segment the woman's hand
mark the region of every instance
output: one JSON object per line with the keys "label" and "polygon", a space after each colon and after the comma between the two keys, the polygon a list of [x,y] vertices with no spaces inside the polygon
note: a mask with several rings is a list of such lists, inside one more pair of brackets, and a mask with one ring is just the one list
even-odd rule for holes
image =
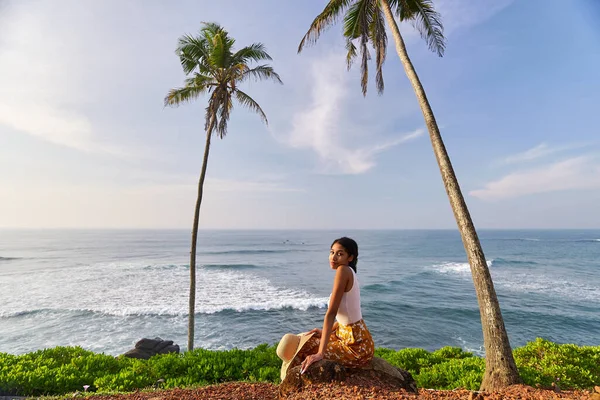
{"label": "woman's hand", "polygon": [[315,328],[313,329],[306,334],[310,334],[313,333],[315,334],[314,337],[319,338],[321,337],[322,333],[322,329],[318,328]]}
{"label": "woman's hand", "polygon": [[323,354],[321,353],[318,353],[310,355],[302,362],[300,373],[303,374],[308,368],[313,363],[323,359]]}

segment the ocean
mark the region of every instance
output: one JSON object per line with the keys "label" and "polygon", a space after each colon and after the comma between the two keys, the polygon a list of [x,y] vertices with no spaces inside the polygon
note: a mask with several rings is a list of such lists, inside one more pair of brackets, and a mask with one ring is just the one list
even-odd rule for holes
{"label": "ocean", "polygon": [[[196,328],[195,346],[210,349],[251,348],[263,343],[274,344],[287,332],[297,333],[321,326],[334,275],[328,264],[329,247],[334,239],[347,234],[359,243],[358,277],[361,288],[363,316],[378,347],[396,348],[417,347],[432,351],[444,346],[456,346],[480,355],[484,354],[479,312],[470,271],[458,232],[453,230],[383,230],[329,231],[201,230],[198,238]],[[159,337],[174,341],[184,350],[187,343],[187,321],[189,282],[189,230],[0,230],[0,352],[20,354],[54,346],[79,346],[92,351],[115,355],[125,353],[142,337]],[[560,343],[600,346],[600,230],[482,230],[478,232],[489,265],[512,347],[519,347],[539,337]]]}

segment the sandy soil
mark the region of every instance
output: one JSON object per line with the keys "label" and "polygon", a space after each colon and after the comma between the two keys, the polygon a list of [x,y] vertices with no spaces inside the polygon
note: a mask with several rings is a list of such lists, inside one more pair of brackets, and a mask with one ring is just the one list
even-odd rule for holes
{"label": "sandy soil", "polygon": [[[595,395],[588,391],[563,391],[545,390],[522,385],[516,385],[502,391],[494,393],[480,393],[464,390],[440,391],[436,390],[420,389],[419,394],[412,394],[405,392],[394,392],[383,386],[367,388],[355,385],[350,381],[342,383],[314,385],[288,398],[289,400],[312,399],[394,399],[429,400],[437,399],[452,400],[547,400],[564,399],[593,400],[600,399],[600,394]],[[235,382],[192,389],[159,390],[151,392],[138,392],[125,395],[99,396],[93,396],[87,398],[102,400],[165,400],[215,399],[226,400],[273,400],[278,399],[278,386],[266,383],[241,383]]]}

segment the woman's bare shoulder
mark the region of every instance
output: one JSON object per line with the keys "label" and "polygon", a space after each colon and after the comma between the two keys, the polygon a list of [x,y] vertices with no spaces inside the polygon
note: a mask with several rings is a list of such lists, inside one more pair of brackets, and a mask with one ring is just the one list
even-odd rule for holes
{"label": "woman's bare shoulder", "polygon": [[342,279],[347,280],[352,278],[352,274],[351,267],[347,266],[342,266],[344,267],[338,267],[336,270],[336,275],[337,277]]}

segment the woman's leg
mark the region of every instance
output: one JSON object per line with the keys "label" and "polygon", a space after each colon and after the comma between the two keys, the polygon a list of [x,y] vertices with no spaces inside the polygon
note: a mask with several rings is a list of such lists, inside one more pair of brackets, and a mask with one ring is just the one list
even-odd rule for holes
{"label": "woman's leg", "polygon": [[363,321],[362,320],[347,326],[339,325],[337,333],[336,340],[330,340],[325,353],[324,358],[335,361],[345,366],[353,368],[359,367],[365,365],[372,359],[374,352],[374,344],[371,335]]}
{"label": "woman's leg", "polygon": [[[362,320],[347,326],[339,325],[337,330],[331,333],[324,355],[324,359],[335,361],[345,366],[353,368],[360,367],[366,364],[372,359],[374,352],[374,342],[363,320]],[[292,362],[290,368],[299,365],[307,356],[318,352],[320,344],[320,339],[313,336],[306,343],[296,356]]]}
{"label": "woman's leg", "polygon": [[316,354],[318,352],[320,344],[320,338],[312,336],[304,345],[300,351],[296,355],[288,368],[292,368],[302,363],[306,357],[312,354]]}

